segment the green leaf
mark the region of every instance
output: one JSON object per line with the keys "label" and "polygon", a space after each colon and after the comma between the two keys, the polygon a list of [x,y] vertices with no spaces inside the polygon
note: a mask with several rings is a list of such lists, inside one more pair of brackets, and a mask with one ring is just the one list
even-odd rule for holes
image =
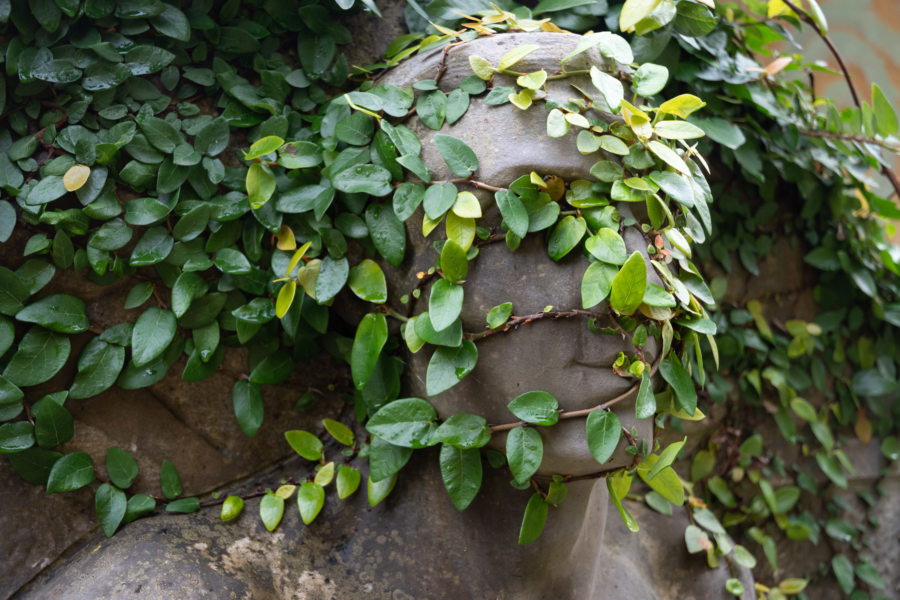
{"label": "green leaf", "polygon": [[107,483],[103,483],[98,488],[95,495],[95,511],[102,529],[107,537],[112,537],[122,522],[126,512],[127,502],[125,493],[119,489]]}
{"label": "green leaf", "polygon": [[520,529],[518,541],[518,545],[526,545],[538,539],[542,532],[548,515],[549,505],[544,500],[539,493],[533,493],[527,504]]}
{"label": "green leaf", "polygon": [[449,95],[446,110],[446,124],[451,125],[457,121],[465,114],[468,109],[470,101],[470,95],[461,89],[457,88],[452,91]]}
{"label": "green leaf", "polygon": [[370,259],[365,259],[349,270],[348,285],[355,295],[364,301],[380,304],[387,301],[387,289],[385,276],[380,266]]}
{"label": "green leaf", "polygon": [[663,378],[671,387],[674,393],[677,406],[689,415],[694,415],[697,404],[697,393],[690,375],[675,355],[672,354],[660,363],[659,371]]}
{"label": "green leaf", "polygon": [[839,584],[844,593],[849,595],[855,588],[855,580],[853,565],[848,557],[842,554],[839,554],[832,557],[831,561],[832,569]]}
{"label": "green leaf", "polygon": [[[669,139],[694,139],[704,137],[706,134],[704,130],[694,124],[684,121],[680,121],[668,120],[657,123],[653,130],[659,137]],[[666,172],[674,175],[674,173]]]}
{"label": "green leaf", "polygon": [[177,130],[167,121],[156,117],[148,116],[143,118],[139,123],[142,132],[153,146],[166,154],[171,154],[179,143],[181,143],[181,138]]}
{"label": "green leaf", "polygon": [[322,149],[315,143],[304,141],[296,141],[294,142],[287,142],[278,152],[278,163],[283,167],[289,169],[296,169],[313,167],[321,164],[323,160]]}
{"label": "green leaf", "polygon": [[505,53],[501,58],[497,68],[502,71],[508,69],[530,54],[539,49],[540,46],[533,44],[525,44],[513,48]]}
{"label": "green leaf", "polygon": [[314,520],[321,510],[324,505],[325,495],[324,489],[320,486],[310,482],[304,482],[298,490],[298,506],[302,521],[308,526]]}
{"label": "green leaf", "polygon": [[31,328],[25,335],[19,343],[15,353],[4,370],[3,375],[8,381],[17,386],[22,387],[38,385],[50,379],[62,368],[69,356],[71,345],[68,337],[36,326]]}
{"label": "green leaf", "polygon": [[24,307],[24,303],[28,298],[30,294],[28,289],[17,275],[12,271],[5,267],[0,266],[0,313],[12,316],[19,312]]}
{"label": "green leaf", "polygon": [[485,420],[482,416],[466,413],[458,413],[450,417],[438,427],[432,436],[430,443],[437,443],[441,442],[460,449],[473,449],[482,447],[487,444],[491,436],[490,429],[487,425]]}
{"label": "green leaf", "polygon": [[376,436],[371,439],[369,450],[370,476],[374,482],[379,482],[390,477],[398,472],[408,461],[412,455],[413,451],[411,448],[407,448],[394,445],[386,441]]}
{"label": "green leaf", "polygon": [[[24,392],[4,377],[0,375],[0,421],[4,421],[9,420],[19,415],[24,409],[23,402],[24,396]],[[10,342],[13,336],[10,333]]]}
{"label": "green leaf", "polygon": [[379,481],[375,481],[370,477],[367,483],[367,492],[369,505],[373,507],[377,505],[387,497],[393,489],[397,480],[397,473],[391,477]]}
{"label": "green leaf", "polygon": [[651,488],[677,507],[683,505],[685,497],[684,494],[684,488],[678,476],[670,466],[663,469],[652,479],[648,479],[647,475],[653,468],[658,460],[657,455],[648,455],[638,468],[638,473],[644,482],[648,484]]}
{"label": "green leaf", "polygon": [[199,499],[195,497],[190,497],[171,501],[166,506],[166,512],[170,513],[189,514],[197,511],[200,507]]}
{"label": "green leaf", "polygon": [[509,431],[506,442],[506,454],[509,467],[516,482],[527,482],[540,466],[543,458],[543,444],[540,434],[535,428],[518,426]]}
{"label": "green leaf", "polygon": [[290,446],[301,456],[307,460],[316,461],[320,460],[322,456],[323,446],[322,442],[316,436],[309,432],[304,430],[290,430],[285,432],[285,438]]}
{"label": "green leaf", "polygon": [[823,473],[837,486],[844,489],[848,488],[848,481],[838,460],[833,456],[821,452],[816,454],[816,459],[819,466]]}
{"label": "green leaf", "polygon": [[316,299],[319,303],[324,303],[335,297],[341,290],[347,281],[349,274],[349,261],[345,258],[335,259],[328,255],[322,261],[319,270],[315,285]]}
{"label": "green leaf", "polygon": [[466,251],[454,241],[448,240],[444,245],[441,253],[440,262],[443,278],[452,283],[458,283],[466,277],[468,270],[468,264]]}
{"label": "green leaf", "polygon": [[646,480],[651,480],[665,468],[670,466],[674,461],[686,442],[687,438],[685,437],[682,441],[673,443],[666,447],[666,449],[661,452],[658,459],[651,470],[646,474]]}
{"label": "green leaf", "polygon": [[124,366],[126,354],[122,346],[105,342],[99,338],[93,338],[85,347],[78,361],[78,369],[70,390],[70,397],[74,399],[88,398],[97,395],[111,387],[115,382]]}
{"label": "green leaf", "polygon": [[352,378],[357,389],[362,389],[371,377],[382,349],[388,337],[387,321],[384,315],[380,313],[368,313],[361,319],[357,328],[352,347],[350,361]]}
{"label": "green leaf", "polygon": [[111,482],[117,487],[124,490],[130,487],[137,476],[139,472],[138,464],[129,452],[114,446],[110,446],[107,451],[105,463],[108,475]]}
{"label": "green leaf", "polygon": [[351,447],[353,446],[355,438],[353,431],[344,424],[334,420],[325,418],[323,421],[325,428],[338,442],[346,446]]}
{"label": "green leaf", "polygon": [[162,493],[168,499],[173,499],[179,496],[183,493],[183,489],[179,474],[174,464],[165,459],[162,462],[160,470],[160,480]]}
{"label": "green leaf", "polygon": [[882,440],[881,451],[884,456],[890,460],[895,461],[900,460],[900,440],[895,436],[887,436]]}
{"label": "green leaf", "polygon": [[477,348],[471,340],[466,340],[457,348],[441,346],[436,349],[429,362],[426,374],[426,393],[430,396],[435,396],[454,386],[473,370],[477,362]]}
{"label": "green leaf", "polygon": [[424,125],[429,128],[435,130],[440,130],[445,120],[448,97],[441,90],[434,90],[421,95],[416,104],[416,114]]}
{"label": "green leaf", "polygon": [[391,266],[398,267],[402,261],[405,253],[406,243],[406,230],[404,225],[397,217],[387,204],[373,203],[367,206],[365,216],[366,223],[372,241],[378,251]]}
{"label": "green leaf", "polygon": [[46,448],[53,448],[69,441],[74,436],[74,419],[67,409],[53,401],[42,401],[34,413],[34,435],[39,446]]}
{"label": "green leaf", "polygon": [[74,452],[65,455],[54,463],[48,478],[47,489],[48,494],[73,491],[85,486],[94,481],[95,475],[90,455],[83,452]]}
{"label": "green leaf", "polygon": [[0,425],[0,454],[8,454],[20,452],[32,447],[35,443],[34,434],[34,427],[28,421],[17,421]]}
{"label": "green leaf", "polygon": [[900,128],[900,124],[896,113],[882,91],[874,82],[872,85],[872,103],[876,121],[878,132],[881,136],[888,136],[896,134]]}
{"label": "green leaf", "polygon": [[73,296],[65,294],[53,294],[28,305],[15,315],[17,320],[36,324],[60,333],[81,333],[88,330],[89,322],[85,312],[85,305],[83,301]]}
{"label": "green leaf", "polygon": [[551,426],[558,422],[559,408],[557,399],[552,395],[543,391],[530,391],[520,395],[508,404],[508,408],[519,420],[536,425]]}
{"label": "green leaf", "polygon": [[171,312],[154,306],[145,310],[137,320],[132,333],[132,360],[137,367],[146,365],[161,355],[169,345],[177,333],[177,325],[175,317]]}
{"label": "green leaf", "polygon": [[541,0],[532,10],[532,15],[537,16],[543,13],[561,11],[580,6],[593,4],[593,0]]}
{"label": "green leaf", "polygon": [[702,37],[714,31],[718,23],[718,21],[707,7],[697,3],[689,2],[679,2],[676,6],[677,15],[674,21],[674,27],[676,31],[682,35],[693,37]]}
{"label": "green leaf", "polygon": [[223,522],[231,521],[239,517],[243,510],[244,506],[244,501],[240,496],[230,495],[223,501],[220,517]]}
{"label": "green leaf", "polygon": [[451,183],[443,183],[429,186],[425,192],[423,207],[426,215],[431,219],[437,221],[452,207],[456,201],[458,193],[457,188]]}
{"label": "green leaf", "polygon": [[270,168],[266,165],[261,163],[253,163],[248,169],[245,182],[251,208],[258,209],[265,205],[273,195],[276,189],[276,179]]}
{"label": "green leaf", "polygon": [[598,262],[593,262],[588,267],[582,279],[581,290],[583,308],[587,309],[595,306],[607,298],[612,288],[613,282],[617,274],[616,268],[611,265]]}
{"label": "green leaf", "polygon": [[595,459],[602,465],[610,460],[617,447],[622,431],[621,423],[615,413],[604,410],[598,410],[589,414],[586,421],[587,441],[590,450]]}
{"label": "green leaf", "polygon": [[474,152],[466,143],[455,137],[442,134],[435,134],[433,137],[434,143],[448,167],[458,177],[468,177],[479,168],[478,160]]}
{"label": "green leaf", "polygon": [[653,140],[648,143],[649,150],[671,167],[685,175],[689,175],[690,171],[687,165],[681,157],[673,150],[668,146],[656,140]]}
{"label": "green leaf", "polygon": [[183,12],[174,6],[166,3],[162,12],[149,18],[148,20],[159,33],[182,42],[188,42],[190,39],[190,25],[188,19]]}
{"label": "green leaf", "polygon": [[232,392],[233,410],[238,423],[245,435],[252,438],[256,434],[263,421],[264,413],[262,393],[262,389],[259,384],[244,380],[237,380],[234,385]]}
{"label": "green leaf", "polygon": [[440,278],[432,286],[429,299],[429,308],[428,313],[433,329],[437,332],[444,330],[455,322],[459,317],[462,311],[464,292],[461,286],[451,283],[447,279]]}
{"label": "green leaf", "polygon": [[54,201],[61,197],[67,193],[61,176],[49,175],[42,178],[28,193],[26,200],[27,204],[34,205],[46,204]]}
{"label": "green leaf", "polygon": [[607,104],[612,111],[618,112],[624,97],[624,89],[620,80],[600,70],[596,66],[592,66],[590,72],[592,84],[603,96]]}
{"label": "green leaf", "polygon": [[437,426],[435,422],[437,414],[434,408],[425,400],[418,398],[404,398],[390,402],[378,410],[366,424],[366,429],[372,434],[395,445],[413,449],[426,447],[430,438]]}
{"label": "green leaf", "polygon": [[371,140],[375,129],[374,119],[366,114],[360,113],[352,113],[339,121],[335,128],[335,137],[339,140],[350,145],[357,146],[368,146]]}
{"label": "green leaf", "polygon": [[128,499],[124,520],[125,524],[152,512],[156,506],[155,500],[146,494],[137,494]]}
{"label": "green leaf", "polygon": [[361,473],[356,469],[347,465],[340,465],[336,479],[336,486],[339,499],[344,499],[356,492],[359,487],[361,480]]}
{"label": "green leaf", "polygon": [[426,311],[415,318],[414,329],[416,335],[424,341],[431,344],[456,348],[462,344],[462,328],[461,321],[457,320],[453,325],[440,332],[435,332]]}
{"label": "green leaf", "polygon": [[652,96],[660,92],[665,86],[668,80],[669,72],[667,68],[663,66],[650,63],[646,63],[641,65],[633,75],[633,89],[639,95],[646,97]]}
{"label": "green leaf", "polygon": [[266,529],[271,532],[275,530],[283,518],[285,501],[283,498],[271,493],[266,493],[260,501],[259,511],[260,517]]}
{"label": "green leaf", "polygon": [[161,70],[175,59],[175,55],[167,50],[156,46],[140,44],[133,46],[124,55],[125,66],[129,69],[132,75],[137,76],[152,74]]}
{"label": "green leaf", "polygon": [[645,260],[639,251],[635,251],[626,261],[613,280],[611,288],[610,301],[612,308],[621,314],[631,315],[641,303],[646,289],[647,277]]}
{"label": "green leaf", "polygon": [[459,510],[463,510],[471,504],[480,488],[482,480],[482,468],[480,452],[476,449],[464,449],[445,443],[441,446],[440,459],[440,466],[443,482],[453,504]]}
{"label": "green leaf", "polygon": [[63,456],[61,453],[37,447],[32,447],[7,456],[10,464],[19,476],[32,485],[46,485],[51,470],[56,461]]}
{"label": "green leaf", "polygon": [[628,257],[624,240],[618,232],[608,227],[604,227],[599,229],[596,235],[589,237],[584,246],[594,257],[603,262],[615,265],[623,265]]}
{"label": "green leaf", "polygon": [[212,120],[199,131],[194,140],[194,149],[199,152],[211,156],[216,156],[226,149],[230,140],[230,129],[226,120],[220,117]]}
{"label": "green leaf", "polygon": [[585,220],[581,217],[576,217],[569,215],[559,221],[550,236],[548,242],[548,255],[555,261],[559,261],[578,245],[587,230],[587,226]]}
{"label": "green leaf", "polygon": [[629,33],[634,31],[637,24],[648,16],[657,6],[662,0],[626,0],[621,10],[619,17],[619,26],[621,31]]}
{"label": "green leaf", "polygon": [[643,419],[651,417],[656,413],[657,406],[649,375],[646,371],[642,375],[641,382],[635,404],[635,419]]}

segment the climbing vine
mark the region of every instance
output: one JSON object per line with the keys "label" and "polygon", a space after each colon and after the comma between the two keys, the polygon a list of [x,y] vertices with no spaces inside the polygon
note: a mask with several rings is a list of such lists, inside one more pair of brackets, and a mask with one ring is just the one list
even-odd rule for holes
{"label": "climbing vine", "polygon": [[[129,452],[111,446],[105,458],[107,477],[98,484],[91,455],[57,450],[75,433],[66,402],[93,397],[111,388],[136,389],[156,384],[183,358],[182,379],[200,382],[221,367],[228,346],[252,349],[232,392],[235,419],[253,437],[265,418],[262,386],[284,382],[316,343],[348,363],[358,426],[326,418],[322,426],[345,450],[327,458],[322,440],[309,431],[287,431],[286,444],[317,466],[309,478],[258,491],[262,522],[273,531],[295,493],[304,524],[317,518],[331,483],[341,500],[365,485],[373,507],[388,496],[414,450],[440,444],[440,470],[452,503],[465,510],[480,489],[483,458],[494,468],[509,468],[514,486],[531,493],[518,541],[525,544],[539,537],[549,509],[564,500],[570,475],[537,476],[543,454],[542,429],[573,418],[584,419],[589,449],[628,528],[639,529],[627,508],[635,475],[652,490],[639,497],[662,513],[684,504],[693,518],[684,535],[688,550],[752,569],[755,543],[776,573],[776,544],[816,542],[822,535],[851,543],[823,571],[756,587],[768,599],[799,594],[818,578],[834,577],[847,596],[885,585],[862,551],[864,529],[838,516],[853,464],[844,448],[850,438],[879,444],[885,457],[897,460],[897,356],[894,328],[900,326],[900,253],[885,234],[885,220],[900,216],[892,197],[876,192],[873,172],[897,182],[884,152],[897,150],[898,117],[877,86],[866,104],[848,76],[856,106],[844,109],[813,94],[817,66],[796,55],[773,56],[772,42],[792,40],[788,26],[813,26],[844,67],[817,2],[745,1],[746,8],[703,0],[600,2],[545,0],[530,8],[510,3],[407,3],[408,34],[392,42],[382,63],[352,67],[339,49],[354,42],[338,17],[361,8],[349,2],[238,1],[193,3],[0,0],[0,46],[6,71],[0,82],[0,241],[22,254],[0,272],[0,449],[23,479],[57,494],[95,484],[96,512],[106,535],[163,504],[170,513],[221,503],[223,521],[238,517],[247,498],[187,499],[173,463],[161,465],[160,495],[128,494],[139,468]],[[402,397],[403,356],[430,352],[424,389],[429,397],[445,393],[474,370],[481,339],[557,319],[577,319],[594,332],[628,340],[611,368],[631,384],[627,392],[587,410],[564,410],[550,393],[536,389],[509,399],[509,423],[492,423],[476,414],[439,414],[425,398]],[[586,256],[579,305],[518,315],[514,298],[489,310],[481,330],[464,331],[461,319],[469,267],[486,245],[503,243],[514,253],[526,236],[543,236],[550,261]],[[595,160],[587,179],[565,180],[554,173],[526,172],[514,181],[483,181],[471,145],[445,129],[460,120],[473,102],[542,113],[546,128],[531,135],[564,139]],[[732,272],[754,277],[780,238],[803,249],[816,308],[808,315],[774,316],[768,298],[735,295]],[[470,74],[451,89],[441,84],[449,58],[485,36],[587,30],[557,66],[519,70],[540,46],[524,39],[495,62],[469,52]],[[123,308],[142,310],[137,320],[100,330],[87,319],[84,300],[54,288],[58,273],[69,269],[102,286],[127,278],[134,283]],[[396,294],[385,275],[409,255],[407,222],[434,242],[433,267],[421,273],[417,287]],[[667,436],[726,402],[728,414],[694,452],[681,476],[673,467],[687,441]],[[378,82],[384,70],[428,52],[439,56],[433,76],[405,88]],[[410,119],[435,132],[432,142],[453,178],[435,180]],[[638,439],[609,408],[633,399],[636,419],[654,419],[654,439]],[[70,361],[78,362],[73,381],[38,399],[29,390],[51,380]],[[368,307],[347,330],[336,300],[354,297]],[[809,511],[803,498],[825,494],[834,509],[826,519]],[[634,458],[627,468],[603,469],[620,445]],[[813,461],[785,455],[768,431],[774,431]],[[645,246],[626,250],[624,232],[638,230]],[[556,82],[570,84],[567,100],[547,93]],[[620,213],[624,204],[640,206],[641,220]],[[70,338],[91,335],[76,358]],[[498,209],[500,222],[486,221],[487,207]],[[741,582],[731,578],[728,591],[740,596]]]}

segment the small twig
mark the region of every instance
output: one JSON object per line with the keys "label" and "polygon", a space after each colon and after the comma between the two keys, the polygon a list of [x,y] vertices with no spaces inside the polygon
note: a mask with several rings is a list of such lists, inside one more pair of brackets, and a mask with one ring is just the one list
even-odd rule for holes
{"label": "small twig", "polygon": [[893,145],[883,140],[876,139],[847,133],[842,133],[808,130],[799,130],[799,133],[810,137],[814,137],[830,139],[836,139],[855,142],[863,144],[871,144],[876,145],[896,153],[900,154],[900,146]]}
{"label": "small twig", "polygon": [[[855,105],[858,109],[862,110],[862,104],[849,70],[840,53],[825,31],[823,31],[819,24],[800,8],[791,0],[784,0],[784,3],[793,10],[802,21],[813,27],[813,28],[829,49],[836,60],[844,76]],[[900,197],[900,178],[886,165],[882,165],[881,172],[890,182],[896,194]]]}
{"label": "small twig", "polygon": [[[200,508],[205,508],[220,505],[226,500],[228,496],[224,495],[218,499],[202,502],[199,505]],[[267,493],[266,490],[258,489],[253,492],[240,496],[244,500],[252,499],[253,498],[263,496]]]}
{"label": "small twig", "polygon": [[[558,419],[562,420],[583,417],[585,417],[591,413],[600,410],[607,410],[613,406],[628,398],[639,390],[640,386],[640,382],[636,382],[631,388],[619,395],[605,402],[591,408],[572,411],[560,411]],[[491,426],[489,431],[492,433],[510,430],[518,426],[522,426],[526,425],[523,421]],[[654,376],[663,358],[660,354],[652,366],[649,376]],[[635,445],[630,433],[626,436],[630,438],[632,445]]]}
{"label": "small twig", "polygon": [[531,323],[536,321],[548,319],[552,320],[565,319],[581,316],[596,318],[600,315],[588,311],[577,309],[566,311],[549,311],[520,316],[512,316],[503,326],[476,333],[464,333],[464,339],[473,340],[479,340],[500,333],[505,333],[518,326]]}

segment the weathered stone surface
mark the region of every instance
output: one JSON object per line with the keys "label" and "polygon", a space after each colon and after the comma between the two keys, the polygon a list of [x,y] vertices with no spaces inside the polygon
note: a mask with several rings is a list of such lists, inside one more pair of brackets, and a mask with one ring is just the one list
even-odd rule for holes
{"label": "weathered stone surface", "polygon": [[[574,482],[564,505],[552,510],[543,537],[524,548],[515,545],[520,518],[528,495],[508,489],[508,471],[485,472],[485,491],[467,511],[459,512],[450,505],[436,467],[436,452],[408,466],[394,492],[383,504],[371,509],[361,492],[342,503],[329,493],[324,511],[310,527],[303,526],[292,500],[287,505],[284,521],[273,535],[265,530],[257,517],[258,500],[250,500],[238,521],[222,524],[215,508],[188,516],[158,516],[134,522],[110,540],[96,535],[35,580],[16,597],[21,599],[56,598],[67,600],[128,597],[160,600],[164,598],[309,599],[505,598],[514,599],[614,599],[671,600],[687,598],[725,598],[726,569],[706,569],[702,557],[687,555],[681,535],[687,520],[684,516],[664,517],[633,503],[629,504],[645,531],[639,534],[629,534],[610,505],[603,480]],[[270,482],[309,469],[292,460],[252,481]]]}

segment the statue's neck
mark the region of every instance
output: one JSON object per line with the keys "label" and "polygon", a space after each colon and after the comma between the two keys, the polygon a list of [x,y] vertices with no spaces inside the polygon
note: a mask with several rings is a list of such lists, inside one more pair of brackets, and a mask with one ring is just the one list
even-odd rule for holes
{"label": "statue's neck", "polygon": [[603,560],[602,546],[608,506],[608,493],[602,480],[581,481],[568,484],[568,496],[558,509],[551,506],[543,533],[538,540],[526,546],[517,545],[520,525],[529,494],[511,488],[507,470],[494,470],[485,464],[482,489],[473,504],[464,511],[458,511],[449,500],[438,470],[436,457],[426,456],[403,469],[397,487],[385,503],[360,516],[359,528],[381,532],[391,529],[397,554],[385,547],[379,548],[381,557],[405,562],[385,570],[391,577],[399,575],[398,586],[414,597],[488,598],[501,597],[523,599],[550,597],[552,589],[584,590],[589,598],[595,570],[588,563]]}

